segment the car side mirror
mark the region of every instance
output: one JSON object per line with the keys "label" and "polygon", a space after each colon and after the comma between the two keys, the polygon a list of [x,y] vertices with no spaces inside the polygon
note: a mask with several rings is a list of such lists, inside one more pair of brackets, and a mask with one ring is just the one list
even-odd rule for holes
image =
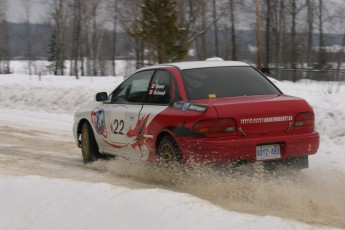
{"label": "car side mirror", "polygon": [[102,102],[107,100],[108,99],[108,95],[107,92],[100,92],[96,94],[96,101],[98,102]]}

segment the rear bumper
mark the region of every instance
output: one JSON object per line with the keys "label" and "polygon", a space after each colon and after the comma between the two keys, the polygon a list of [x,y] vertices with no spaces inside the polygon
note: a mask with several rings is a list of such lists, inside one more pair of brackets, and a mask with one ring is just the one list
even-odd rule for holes
{"label": "rear bumper", "polygon": [[187,138],[177,137],[176,140],[181,149],[182,158],[186,162],[203,162],[220,163],[242,161],[255,162],[260,161],[256,159],[256,145],[275,144],[280,144],[281,158],[277,159],[278,160],[311,155],[316,153],[319,147],[319,134],[316,130],[311,132],[285,133],[270,135],[259,135],[244,137],[243,136],[239,137],[213,138]]}

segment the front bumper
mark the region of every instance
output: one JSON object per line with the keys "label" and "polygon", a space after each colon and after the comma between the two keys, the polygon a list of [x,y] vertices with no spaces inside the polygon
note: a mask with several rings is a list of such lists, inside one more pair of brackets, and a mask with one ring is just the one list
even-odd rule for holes
{"label": "front bumper", "polygon": [[78,135],[78,123],[75,123],[74,121],[73,128],[73,132],[75,143],[78,147],[80,147],[80,143]]}
{"label": "front bumper", "polygon": [[241,161],[255,162],[260,161],[256,159],[256,146],[261,145],[276,144],[280,145],[281,158],[275,160],[278,160],[311,155],[316,153],[319,147],[319,133],[316,131],[302,132],[274,134],[269,135],[265,134],[245,137],[241,136],[218,138],[197,138],[175,137],[176,140],[181,149],[182,158],[186,162],[202,162],[221,163]]}

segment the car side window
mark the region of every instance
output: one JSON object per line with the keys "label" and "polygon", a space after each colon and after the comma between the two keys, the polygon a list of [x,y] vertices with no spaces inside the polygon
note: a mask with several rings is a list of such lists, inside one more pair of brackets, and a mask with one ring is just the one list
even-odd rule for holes
{"label": "car side window", "polygon": [[169,72],[165,70],[157,70],[150,85],[150,88],[148,89],[148,93],[145,100],[145,103],[150,104],[169,104],[171,98],[172,82],[172,78],[170,72]]}
{"label": "car side window", "polygon": [[151,70],[149,71],[145,71],[139,72],[133,75],[126,80],[113,92],[111,100],[112,103],[121,103],[119,104],[128,103],[139,103],[143,102],[151,80],[151,78],[154,72],[155,71]]}

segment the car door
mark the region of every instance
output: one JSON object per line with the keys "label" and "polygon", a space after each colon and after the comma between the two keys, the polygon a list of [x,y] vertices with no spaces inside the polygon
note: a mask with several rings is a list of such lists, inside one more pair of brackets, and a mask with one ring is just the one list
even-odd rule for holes
{"label": "car door", "polygon": [[[154,130],[159,130],[165,125],[164,120],[156,116],[166,109],[167,109],[170,103],[173,99],[173,85],[172,76],[170,72],[166,70],[157,70],[154,75],[149,87],[147,95],[146,95],[143,107],[140,113],[139,119],[140,127],[138,139],[140,148],[143,155],[143,159],[147,160],[149,156],[149,152],[150,148],[148,143],[154,138],[156,134]],[[159,119],[154,119],[157,117]],[[150,126],[150,129],[147,128]]]}
{"label": "car door", "polygon": [[103,140],[104,144],[105,152],[112,153],[118,155],[126,154],[141,155],[135,143],[138,137],[138,132],[137,125],[140,112],[142,108],[144,99],[150,83],[154,70],[144,71],[136,73],[122,83],[111,95],[110,102],[104,103],[103,107],[105,115],[106,131],[106,136]]}

